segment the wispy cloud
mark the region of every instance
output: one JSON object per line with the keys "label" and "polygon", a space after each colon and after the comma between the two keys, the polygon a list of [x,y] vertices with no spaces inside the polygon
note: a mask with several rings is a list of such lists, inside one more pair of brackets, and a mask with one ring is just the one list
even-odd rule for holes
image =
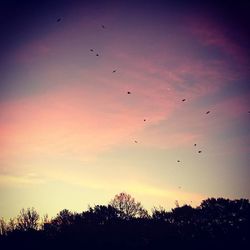
{"label": "wispy cloud", "polygon": [[230,31],[226,30],[226,28],[221,24],[215,22],[211,20],[211,18],[200,17],[196,17],[191,19],[190,20],[190,31],[191,31],[193,35],[195,35],[204,46],[217,48],[227,55],[231,56],[231,58],[237,62],[242,63],[243,68],[246,63],[247,63],[247,59],[245,55],[244,51],[241,47],[241,46],[234,42],[230,38],[228,34]]}
{"label": "wispy cloud", "polygon": [[41,184],[45,184],[46,182],[46,180],[40,176],[39,176],[34,173],[29,173],[25,175],[17,175],[4,174],[6,175],[0,174],[0,186],[3,187],[9,187],[13,188],[14,187],[19,188],[24,186],[28,186],[29,187]]}

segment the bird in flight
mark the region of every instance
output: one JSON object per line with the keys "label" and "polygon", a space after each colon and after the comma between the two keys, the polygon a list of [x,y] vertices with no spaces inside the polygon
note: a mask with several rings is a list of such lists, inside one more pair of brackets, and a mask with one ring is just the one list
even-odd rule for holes
{"label": "bird in flight", "polygon": [[102,28],[105,29],[105,27],[106,26],[102,25]]}
{"label": "bird in flight", "polygon": [[60,22],[61,20],[61,18],[59,18],[58,17],[57,22]]}
{"label": "bird in flight", "polygon": [[186,101],[186,99],[182,99],[182,102]]}
{"label": "bird in flight", "polygon": [[133,142],[138,143],[138,141],[136,140]]}
{"label": "bird in flight", "polygon": [[115,73],[116,71],[117,70],[113,70],[112,73]]}
{"label": "bird in flight", "polygon": [[98,52],[96,55],[97,56],[99,56]]}
{"label": "bird in flight", "polygon": [[144,123],[146,120],[147,119],[144,119]]}
{"label": "bird in flight", "polygon": [[194,146],[198,145],[196,144],[195,142]]}
{"label": "bird in flight", "polygon": [[210,112],[211,111],[207,111],[206,114],[209,114]]}
{"label": "bird in flight", "polygon": [[91,52],[95,51],[93,50],[95,49],[90,49]]}
{"label": "bird in flight", "polygon": [[198,153],[202,153],[201,149],[200,151],[199,149]]}
{"label": "bird in flight", "polygon": [[128,90],[127,94],[131,94],[130,90],[129,92]]}
{"label": "bird in flight", "polygon": [[181,160],[177,160],[178,164],[180,161]]}

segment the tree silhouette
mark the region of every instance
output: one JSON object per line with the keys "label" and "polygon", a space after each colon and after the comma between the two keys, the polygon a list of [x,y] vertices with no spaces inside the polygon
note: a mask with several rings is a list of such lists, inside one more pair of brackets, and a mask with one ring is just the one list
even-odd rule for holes
{"label": "tree silhouette", "polygon": [[189,222],[193,216],[195,211],[196,210],[191,207],[192,206],[186,205],[181,206],[183,207],[179,207],[179,206],[173,209],[172,210],[172,217],[173,217],[175,222],[181,222],[181,223],[185,222]]}
{"label": "tree silhouette", "polygon": [[3,218],[0,218],[0,235],[6,235],[8,230],[7,225],[7,224]]}
{"label": "tree silhouette", "polygon": [[17,225],[16,218],[10,218],[9,222],[7,226],[8,230],[8,232],[10,232],[14,231],[17,227]]}
{"label": "tree silhouette", "polygon": [[152,219],[156,221],[159,221],[172,223],[173,221],[173,217],[171,212],[168,212],[162,207],[157,208],[159,209],[155,208],[153,209],[152,214]]}
{"label": "tree silhouette", "polygon": [[32,208],[22,209],[20,212],[20,213],[17,218],[17,223],[16,227],[18,230],[25,231],[33,229],[35,230],[38,229],[39,224],[38,223],[39,219],[39,215],[33,207]]}
{"label": "tree silhouette", "polygon": [[43,217],[41,219],[41,229],[44,230],[45,226],[45,225],[50,223],[50,220],[48,214],[47,214],[43,215]]}
{"label": "tree silhouette", "polygon": [[106,206],[102,205],[95,205],[94,208],[90,207],[89,207],[88,211],[84,212],[83,214],[83,218],[88,221],[88,223],[92,222],[93,223],[100,224],[102,225],[115,220],[119,217],[119,212],[117,209],[110,205]]}
{"label": "tree silhouette", "polygon": [[149,249],[203,249],[207,250],[216,249],[248,249],[250,242],[250,204],[248,199],[232,200],[221,198],[212,198],[202,201],[201,205],[195,208],[188,205],[178,206],[169,211],[161,207],[155,208],[152,212],[152,216],[149,216],[141,204],[129,195],[125,193],[121,193],[116,195],[109,205],[96,205],[80,213],[73,213],[66,209],[62,210],[52,219],[48,219],[47,215],[41,220],[43,224],[38,226],[39,214],[33,209],[22,209],[19,215],[7,223],[0,219],[0,245],[1,249],[35,249],[39,250],[48,249],[105,249]]}
{"label": "tree silhouette", "polygon": [[138,217],[140,218],[144,218],[148,216],[148,214],[146,210],[143,207],[140,202],[136,202],[134,198],[130,195],[126,193],[122,192],[114,197],[115,198],[111,200],[110,205],[116,209],[117,209],[118,213],[120,218],[125,219],[129,219]]}
{"label": "tree silhouette", "polygon": [[72,224],[73,220],[74,220],[74,216],[72,212],[71,213],[68,209],[64,209],[58,213],[56,217],[56,218],[53,219],[52,222],[53,223],[60,225],[68,225]]}

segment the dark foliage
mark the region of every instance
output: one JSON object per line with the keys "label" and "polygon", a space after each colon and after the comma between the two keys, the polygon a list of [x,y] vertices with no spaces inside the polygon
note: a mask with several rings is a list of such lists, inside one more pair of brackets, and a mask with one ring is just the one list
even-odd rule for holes
{"label": "dark foliage", "polygon": [[[22,210],[16,222],[10,227],[1,220],[0,249],[111,249],[211,249],[249,249],[250,229],[250,203],[247,199],[233,200],[221,198],[216,199],[214,198],[204,200],[199,207],[195,208],[188,205],[178,206],[169,212],[162,208],[152,210],[152,216],[145,216],[145,212],[141,205],[128,195],[123,193],[110,202],[115,206],[96,205],[81,213],[73,213],[65,209],[58,213],[56,217],[49,221],[47,219],[38,229],[37,222],[38,214],[32,209]],[[131,213],[124,215],[124,211],[135,211]],[[126,204],[119,203],[119,208],[116,202],[121,202],[123,199]],[[127,210],[121,210],[125,206]],[[131,210],[126,206],[131,206]]]}

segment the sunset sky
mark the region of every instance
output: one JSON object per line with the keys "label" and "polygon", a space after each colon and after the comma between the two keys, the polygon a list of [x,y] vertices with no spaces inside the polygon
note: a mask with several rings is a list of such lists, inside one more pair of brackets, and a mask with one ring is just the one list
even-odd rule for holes
{"label": "sunset sky", "polygon": [[51,217],[64,208],[74,211],[85,211],[88,205],[106,204],[118,193],[124,191],[131,194],[149,210],[155,206],[162,206],[168,209],[173,208],[177,199],[181,205],[186,203],[196,206],[207,197],[250,198],[249,178],[250,174],[250,101],[249,4],[233,1],[227,4],[215,4],[212,0],[199,5],[194,1],[184,4],[179,1],[175,4],[170,1],[13,1],[1,1],[0,8],[0,77],[0,217],[9,218],[17,215],[21,208],[35,207],[41,215],[48,213]]}

